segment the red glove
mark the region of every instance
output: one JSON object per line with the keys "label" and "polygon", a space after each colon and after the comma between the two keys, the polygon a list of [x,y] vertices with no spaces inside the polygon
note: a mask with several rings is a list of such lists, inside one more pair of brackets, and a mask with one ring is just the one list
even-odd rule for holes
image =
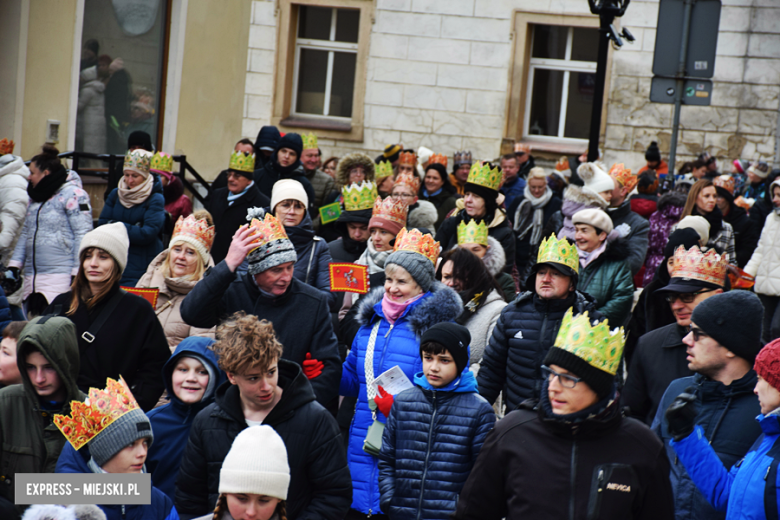
{"label": "red glove", "polygon": [[316,359],[312,359],[311,353],[307,353],[302,365],[303,372],[309,380],[313,379],[319,376],[322,372],[324,367],[324,363]]}
{"label": "red glove", "polygon": [[394,402],[394,398],[392,394],[387,393],[381,385],[378,386],[379,396],[375,396],[374,400],[378,408],[385,416],[385,417],[389,417],[390,410]]}

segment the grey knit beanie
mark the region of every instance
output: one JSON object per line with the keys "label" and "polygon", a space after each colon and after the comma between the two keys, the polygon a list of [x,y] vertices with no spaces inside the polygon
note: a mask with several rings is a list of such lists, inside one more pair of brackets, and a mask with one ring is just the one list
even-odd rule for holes
{"label": "grey knit beanie", "polygon": [[285,238],[272,241],[262,245],[253,251],[247,256],[248,266],[248,274],[253,275],[261,273],[273,267],[289,262],[297,262],[297,255],[295,249],[292,243],[289,239]]}
{"label": "grey knit beanie", "polygon": [[385,262],[385,267],[391,264],[395,264],[405,269],[419,285],[424,292],[428,292],[432,286],[435,279],[435,272],[433,263],[422,254],[410,251],[401,250],[396,251],[389,255]]}
{"label": "grey knit beanie", "polygon": [[721,345],[738,356],[747,360],[752,364],[762,347],[761,336],[764,309],[758,297],[755,293],[742,290],[735,290],[728,292],[714,295],[698,304],[691,315],[691,321],[705,333],[714,339]]}
{"label": "grey knit beanie", "polygon": [[150,446],[153,439],[153,431],[149,420],[140,408],[135,408],[114,421],[91,440],[89,444],[89,453],[98,465],[102,466],[123,449],[139,439],[150,438]]}
{"label": "grey knit beanie", "polygon": [[79,248],[79,257],[84,250],[94,247],[104,250],[112,256],[119,266],[121,272],[123,272],[127,264],[129,247],[130,245],[127,230],[124,223],[118,222],[105,224],[94,229],[86,234],[81,241]]}

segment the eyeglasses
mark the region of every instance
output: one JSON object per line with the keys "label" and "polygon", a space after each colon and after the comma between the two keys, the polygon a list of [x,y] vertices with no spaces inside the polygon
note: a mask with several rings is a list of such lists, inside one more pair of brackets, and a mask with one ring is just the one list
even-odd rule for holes
{"label": "eyeglasses", "polygon": [[716,289],[706,289],[704,290],[692,293],[672,293],[668,294],[665,298],[668,303],[674,303],[678,299],[684,303],[692,303],[698,295],[713,291]]}
{"label": "eyeglasses", "polygon": [[542,364],[541,370],[547,379],[550,384],[557,375],[559,382],[563,387],[573,389],[578,382],[582,381],[582,378],[575,377],[571,375],[558,373],[554,371],[547,366]]}
{"label": "eyeglasses", "polygon": [[411,194],[401,193],[395,193],[397,194],[393,194],[392,197],[397,200],[399,198],[412,198],[416,195]]}
{"label": "eyeglasses", "polygon": [[701,329],[697,328],[692,325],[689,325],[687,331],[688,333],[692,333],[693,335],[694,341],[697,342],[701,340],[701,338],[707,337],[711,337],[708,334],[704,333]]}

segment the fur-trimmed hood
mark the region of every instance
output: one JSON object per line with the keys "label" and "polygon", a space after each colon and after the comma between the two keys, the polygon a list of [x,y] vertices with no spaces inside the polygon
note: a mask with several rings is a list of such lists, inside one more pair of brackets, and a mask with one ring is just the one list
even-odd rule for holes
{"label": "fur-trimmed hood", "polygon": [[[408,322],[413,332],[419,337],[430,327],[436,323],[452,321],[460,315],[463,310],[463,304],[461,298],[454,290],[439,282],[435,282],[429,291],[430,295],[426,296],[409,311],[405,318]],[[370,323],[376,314],[375,305],[380,303],[384,295],[384,287],[377,287],[360,299],[356,319],[361,326]]]}
{"label": "fur-trimmed hood", "polygon": [[347,155],[340,159],[337,167],[336,176],[336,183],[341,187],[342,187],[348,184],[348,177],[347,173],[350,168],[357,165],[363,166],[366,171],[366,181],[375,181],[375,165],[373,160],[368,155],[359,152],[355,152]]}
{"label": "fur-trimmed hood", "polygon": [[599,195],[583,189],[583,187],[571,184],[564,191],[563,198],[564,196],[564,201],[569,201],[585,205],[591,207],[597,207],[606,210],[609,204]]}
{"label": "fur-trimmed hood", "polygon": [[657,205],[657,210],[663,213],[670,207],[677,207],[684,208],[687,198],[687,197],[684,193],[673,191],[660,195]]}
{"label": "fur-trimmed hood", "polygon": [[407,217],[407,227],[414,228],[426,228],[432,232],[435,232],[435,224],[438,218],[438,213],[436,208],[433,203],[423,200],[418,200],[416,208],[410,210]]}

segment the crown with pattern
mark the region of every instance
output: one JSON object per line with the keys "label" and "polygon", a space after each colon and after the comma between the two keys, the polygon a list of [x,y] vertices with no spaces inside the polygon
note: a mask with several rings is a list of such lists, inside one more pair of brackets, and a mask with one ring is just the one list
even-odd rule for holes
{"label": "crown with pattern", "polygon": [[357,211],[371,209],[373,208],[375,200],[378,196],[376,183],[369,181],[363,181],[359,184],[355,183],[342,188],[342,192],[345,210],[348,211]]}
{"label": "crown with pattern", "polygon": [[402,164],[407,165],[416,166],[417,162],[417,157],[415,153],[410,151],[408,152],[405,151],[400,153],[398,165]]}
{"label": "crown with pattern", "polygon": [[303,150],[318,149],[318,141],[317,136],[312,133],[307,134],[300,134],[303,142]]}
{"label": "crown with pattern", "polygon": [[446,155],[440,154],[434,154],[429,158],[428,165],[433,164],[440,164],[444,166],[446,168],[448,164],[448,159]]}
{"label": "crown with pattern", "polygon": [[671,278],[682,278],[688,280],[695,280],[716,285],[722,287],[724,286],[727,272],[727,263],[724,257],[716,253],[714,249],[709,249],[706,253],[702,253],[698,246],[693,246],[687,251],[684,246],[680,246],[675,250],[674,257],[674,261],[671,274]]}
{"label": "crown with pattern", "polygon": [[0,156],[13,153],[14,148],[15,144],[13,140],[9,140],[4,137],[0,142]]}
{"label": "crown with pattern", "polygon": [[277,240],[289,240],[288,236],[282,224],[276,217],[269,213],[266,213],[264,219],[260,220],[253,218],[250,223],[249,227],[254,230],[256,238],[251,242],[255,246],[250,252],[254,251],[264,245]]}
{"label": "crown with pattern", "polygon": [[628,192],[632,191],[638,182],[638,178],[636,174],[632,174],[631,168],[626,168],[623,163],[615,163],[609,171],[609,175],[620,183],[624,188],[628,188]]}
{"label": "crown with pattern", "polygon": [[471,165],[473,161],[472,160],[472,155],[470,151],[457,151],[454,155],[454,162],[455,166],[463,164],[467,164]]}
{"label": "crown with pattern", "polygon": [[555,170],[561,172],[568,170],[570,170],[569,159],[565,156],[561,156],[558,160],[555,165]]}
{"label": "crown with pattern", "polygon": [[405,227],[408,211],[408,206],[401,200],[397,201],[390,196],[383,200],[380,196],[376,198],[372,211],[372,217],[379,217],[398,224]]}
{"label": "crown with pattern", "polygon": [[240,151],[234,151],[230,158],[229,169],[244,172],[248,172],[250,173],[254,171],[255,159],[255,154],[250,155]]}
{"label": "crown with pattern", "polygon": [[468,224],[461,221],[457,227],[457,244],[475,244],[488,245],[488,225],[481,219],[478,224],[475,219],[471,219]]}
{"label": "crown with pattern", "polygon": [[173,168],[173,159],[171,155],[164,152],[158,152],[152,157],[150,165],[150,169],[158,170],[166,172],[171,172]]}
{"label": "crown with pattern", "polygon": [[194,246],[204,261],[204,263],[208,263],[208,256],[214,240],[215,234],[215,226],[209,226],[205,219],[197,220],[192,213],[185,218],[180,216],[175,225],[170,243],[182,241]]}
{"label": "crown with pattern", "polygon": [[725,188],[729,193],[733,195],[735,188],[735,181],[732,175],[724,174],[717,177],[713,180],[713,184],[717,187]]}
{"label": "crown with pattern", "polygon": [[498,167],[491,168],[490,163],[486,162],[477,162],[472,165],[467,179],[467,183],[475,184],[496,191],[498,191],[502,183],[503,175]]}
{"label": "crown with pattern", "polygon": [[607,319],[592,326],[587,311],[575,317],[570,307],[562,321],[554,346],[572,354],[585,361],[591,366],[614,376],[617,372],[622,355],[625,342],[623,327],[610,331]]}
{"label": "crown with pattern", "polygon": [[123,167],[124,170],[131,170],[146,175],[149,173],[152,155],[151,152],[141,149],[128,151],[125,157]]}
{"label": "crown with pattern", "polygon": [[422,255],[429,259],[435,266],[440,250],[440,246],[439,242],[434,241],[433,237],[429,234],[424,234],[415,228],[409,231],[404,226],[397,236],[394,251],[408,251],[417,253]]}
{"label": "crown with pattern", "polygon": [[407,186],[412,192],[415,196],[419,190],[421,182],[419,177],[416,174],[402,173],[397,176],[395,183],[395,186],[402,185]]}
{"label": "crown with pattern", "polygon": [[531,150],[530,146],[528,144],[524,143],[519,143],[519,142],[514,144],[514,151],[516,154],[519,153],[523,153],[530,154]]}
{"label": "crown with pattern", "polygon": [[568,267],[576,273],[579,273],[579,256],[575,245],[573,245],[565,239],[558,240],[555,235],[551,235],[547,238],[543,239],[539,247],[537,259],[537,264],[548,263],[557,263]]}
{"label": "crown with pattern", "polygon": [[122,416],[140,407],[124,381],[120,376],[120,382],[107,377],[107,386],[105,390],[90,388],[87,399],[83,402],[71,401],[71,412],[70,416],[60,415],[55,415],[53,419],[54,423],[72,445],[74,449],[78,450]]}
{"label": "crown with pattern", "polygon": [[380,180],[381,180],[390,176],[394,175],[393,165],[388,161],[380,161],[375,167],[375,178],[378,184]]}

